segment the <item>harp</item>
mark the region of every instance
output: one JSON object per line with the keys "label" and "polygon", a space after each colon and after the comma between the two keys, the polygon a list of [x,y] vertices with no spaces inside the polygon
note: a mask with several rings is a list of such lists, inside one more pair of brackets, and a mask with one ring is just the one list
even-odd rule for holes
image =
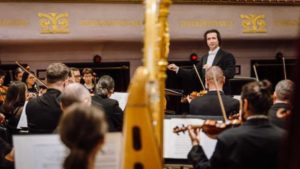
{"label": "harp", "polygon": [[169,31],[167,19],[169,12],[170,0],[145,0],[145,6],[144,41],[144,50],[143,65],[137,69],[131,81],[128,91],[128,100],[125,112],[123,135],[124,133],[122,165],[124,169],[163,169],[163,124],[165,105],[165,82],[166,76],[167,58],[169,51]]}

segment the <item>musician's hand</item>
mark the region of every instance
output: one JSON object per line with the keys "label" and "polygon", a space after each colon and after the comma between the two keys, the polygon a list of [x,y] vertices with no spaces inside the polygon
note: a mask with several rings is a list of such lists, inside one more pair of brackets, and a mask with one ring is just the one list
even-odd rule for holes
{"label": "musician's hand", "polygon": [[213,65],[208,64],[204,64],[206,65],[203,65],[203,69],[207,70],[207,69],[211,67]]}
{"label": "musician's hand", "polygon": [[189,94],[186,98],[189,104],[193,99],[194,98],[190,95]]}
{"label": "musician's hand", "polygon": [[177,65],[173,64],[170,64],[166,67],[170,70],[176,72],[178,72],[179,68]]}
{"label": "musician's hand", "polygon": [[26,100],[29,100],[37,96],[35,93],[29,92],[27,94]]}
{"label": "musician's hand", "polygon": [[188,126],[188,130],[189,136],[191,140],[193,146],[195,145],[199,145],[200,143],[199,134],[200,130],[199,128],[195,129],[194,129],[190,126]]}

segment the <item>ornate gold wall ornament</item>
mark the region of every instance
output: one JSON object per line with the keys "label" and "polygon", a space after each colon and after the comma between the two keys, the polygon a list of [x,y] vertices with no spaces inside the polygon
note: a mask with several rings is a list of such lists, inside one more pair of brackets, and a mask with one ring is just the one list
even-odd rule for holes
{"label": "ornate gold wall ornament", "polygon": [[267,24],[264,19],[265,19],[265,15],[257,15],[253,14],[245,15],[247,14],[242,14],[241,13],[240,18],[243,19],[241,24],[243,28],[243,33],[265,33],[267,32],[266,27]]}
{"label": "ornate gold wall ornament", "polygon": [[40,25],[42,35],[43,34],[62,34],[69,33],[69,23],[68,18],[69,14],[65,12],[66,13],[38,13],[38,15],[40,19],[39,23]]}

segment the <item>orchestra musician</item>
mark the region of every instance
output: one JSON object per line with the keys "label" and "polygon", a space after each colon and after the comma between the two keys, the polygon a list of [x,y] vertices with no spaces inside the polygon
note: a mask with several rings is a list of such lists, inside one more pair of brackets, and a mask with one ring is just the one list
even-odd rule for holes
{"label": "orchestra musician", "polygon": [[93,103],[94,104],[98,103],[104,110],[106,117],[108,125],[109,132],[118,132],[122,131],[123,125],[123,112],[119,105],[119,101],[110,98],[114,91],[115,84],[114,80],[111,76],[107,75],[103,75],[99,80],[96,86],[96,94],[92,97]]}
{"label": "orchestra musician", "polygon": [[4,82],[6,74],[5,71],[4,71],[0,69],[0,105],[2,105],[5,99],[8,87],[6,86],[4,86]]}
{"label": "orchestra musician", "polygon": [[22,79],[24,71],[19,67],[15,69],[17,70],[14,71],[14,81],[22,81]]}
{"label": "orchestra musician", "polygon": [[59,63],[52,63],[47,67],[46,71],[47,89],[46,93],[39,97],[35,97],[28,101],[26,108],[26,112],[28,123],[28,128],[30,133],[52,133],[57,126],[62,113],[60,105],[60,96],[68,82],[69,68],[65,64]]}
{"label": "orchestra musician", "polygon": [[64,169],[95,169],[95,164],[96,156],[99,151],[104,143],[105,135],[107,129],[107,125],[105,119],[104,113],[100,110],[92,107],[88,105],[84,104],[75,103],[66,109],[59,124],[59,131],[60,137],[62,141],[70,150],[64,161],[63,166]]}
{"label": "orchestra musician", "polygon": [[292,110],[291,109],[292,105],[291,106],[291,101],[294,91],[294,84],[291,80],[285,79],[287,80],[282,80],[276,84],[275,90],[273,94],[273,104],[270,109],[268,113],[269,118],[271,123],[281,128],[286,129],[286,118],[287,120],[286,114],[280,114],[279,115],[280,111],[285,111],[283,112],[287,113]]}
{"label": "orchestra musician", "polygon": [[277,169],[277,159],[281,142],[285,132],[281,129],[271,125],[268,119],[267,114],[272,102],[270,87],[267,82],[264,81],[260,82],[252,82],[243,86],[241,95],[242,109],[242,118],[246,121],[240,127],[232,128],[222,132],[217,137],[217,142],[214,153],[210,159],[208,159],[199,143],[202,140],[198,138],[199,128],[193,129],[190,125],[188,129],[191,140],[193,146],[188,155],[188,159],[192,162],[194,169],[210,169],[208,168],[217,169],[264,169],[268,168]]}
{"label": "orchestra musician", "polygon": [[[191,100],[189,105],[190,109],[190,114],[198,115],[215,116],[222,116],[221,109],[218,99],[217,94],[217,90],[219,90],[220,91],[222,99],[224,103],[225,110],[227,114],[227,118],[230,115],[238,113],[240,104],[239,101],[229,96],[224,95],[223,91],[222,90],[225,80],[225,78],[223,72],[221,68],[217,66],[213,66],[209,68],[208,68],[206,72],[205,78],[205,82],[208,89],[208,93],[206,95],[197,97],[196,98]],[[216,80],[218,84],[219,89],[217,87],[214,82],[213,77],[213,72],[214,72],[216,76]]]}
{"label": "orchestra musician", "polygon": [[[235,74],[235,59],[233,55],[221,49],[220,47],[222,40],[221,41],[221,36],[218,30],[214,29],[210,29],[212,30],[207,30],[204,35],[204,38],[206,42],[206,46],[208,46],[209,50],[208,54],[204,55],[201,59],[196,65],[201,77],[204,82],[205,76],[205,71],[210,67],[215,65],[220,67],[223,71],[226,79],[225,82],[224,87],[224,91],[226,95],[230,95],[231,91],[230,93],[229,79],[233,78]],[[190,81],[190,79],[194,79],[196,78],[196,74],[194,70],[189,70],[180,68],[176,65],[175,64],[171,64],[167,66],[169,70],[176,72],[177,76],[185,81]]]}
{"label": "orchestra musician", "polygon": [[94,76],[94,71],[90,68],[84,68],[82,72],[84,82],[84,86],[89,90],[90,94],[92,94],[93,95],[95,91]]}
{"label": "orchestra musician", "polygon": [[39,92],[39,91],[36,81],[37,81],[33,71],[28,71],[30,72],[24,72],[22,78],[22,82],[24,82],[26,84],[28,93],[31,97],[33,96],[37,96]]}

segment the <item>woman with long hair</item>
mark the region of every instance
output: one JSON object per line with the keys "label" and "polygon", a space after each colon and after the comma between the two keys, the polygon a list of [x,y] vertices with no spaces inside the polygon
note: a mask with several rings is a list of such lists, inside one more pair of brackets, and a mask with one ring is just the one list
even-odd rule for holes
{"label": "woman with long hair", "polygon": [[28,92],[30,95],[37,96],[39,91],[37,87],[36,80],[35,75],[34,77],[34,72],[30,71],[30,74],[26,72],[24,72],[22,78],[22,82],[24,82],[26,84]]}
{"label": "woman with long hair", "polygon": [[70,153],[66,158],[63,165],[64,169],[94,169],[95,160],[97,153],[101,148],[104,142],[105,135],[107,128],[105,119],[104,114],[101,110],[85,105],[76,103],[67,108],[63,115],[60,121],[58,129],[62,142],[70,149]]}
{"label": "woman with long hair", "polygon": [[27,90],[25,83],[18,81],[13,81],[9,86],[7,91],[6,98],[1,108],[1,114],[2,112],[5,116],[7,120],[7,126],[9,138],[8,137],[10,144],[11,142],[11,138],[12,134],[16,134],[18,132],[17,129],[17,125],[19,121],[24,104],[26,100]]}

